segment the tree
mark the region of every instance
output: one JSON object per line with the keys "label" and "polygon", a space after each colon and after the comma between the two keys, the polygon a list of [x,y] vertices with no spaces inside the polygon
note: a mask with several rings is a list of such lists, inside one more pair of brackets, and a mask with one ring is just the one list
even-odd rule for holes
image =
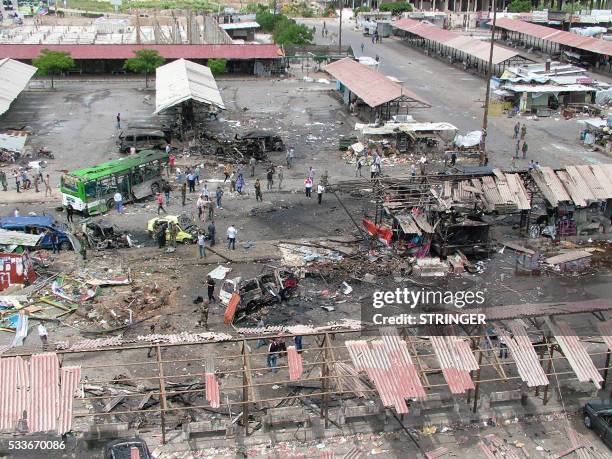
{"label": "tree", "polygon": [[508,6],[508,11],[516,13],[521,12],[529,12],[531,11],[533,7],[531,1],[532,0],[512,0],[512,1]]}
{"label": "tree", "polygon": [[268,32],[272,32],[277,22],[281,19],[282,15],[277,15],[273,14],[268,11],[259,11],[256,15],[256,22],[261,26],[262,30]]}
{"label": "tree", "polygon": [[382,12],[392,12],[393,15],[398,15],[404,12],[410,12],[414,9],[411,4],[407,2],[398,2],[396,3],[384,3],[380,4],[379,9]]}
{"label": "tree", "polygon": [[51,78],[51,87],[54,88],[54,75],[64,72],[73,68],[74,66],[74,61],[68,52],[58,51],[52,51],[46,48],[41,51],[40,55],[32,60],[33,65],[38,68],[38,73],[41,75],[49,75]]}
{"label": "tree", "polygon": [[214,76],[215,74],[215,76],[219,74],[226,73],[227,71],[227,60],[225,59],[210,59],[207,61],[207,65],[211,71]]}
{"label": "tree", "polygon": [[156,70],[156,68],[164,64],[165,60],[162,56],[159,55],[158,51],[151,49],[142,49],[134,52],[136,57],[127,59],[124,63],[124,69],[137,73],[141,73],[145,75],[145,87],[148,87],[148,75]]}
{"label": "tree", "polygon": [[302,45],[311,44],[313,37],[313,33],[312,29],[302,24],[297,24],[294,20],[286,19],[281,21],[276,24],[273,34],[274,42],[281,45]]}

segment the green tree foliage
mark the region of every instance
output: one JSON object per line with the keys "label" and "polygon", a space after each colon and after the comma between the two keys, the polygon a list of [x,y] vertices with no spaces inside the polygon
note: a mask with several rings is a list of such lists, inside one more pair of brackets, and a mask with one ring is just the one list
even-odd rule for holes
{"label": "green tree foliage", "polygon": [[124,69],[137,73],[141,73],[145,75],[145,87],[148,87],[148,77],[150,73],[154,72],[156,68],[164,64],[165,60],[156,50],[150,49],[144,49],[142,50],[138,50],[134,52],[135,56],[136,57],[127,59],[124,63]]}
{"label": "green tree foliage", "polygon": [[354,13],[355,17],[358,13],[362,12],[364,13],[371,12],[371,8],[368,6],[361,6],[359,7],[354,9]]}
{"label": "green tree foliage", "polygon": [[246,13],[257,13],[261,11],[265,11],[269,10],[269,7],[260,3],[248,3],[241,11],[245,12]]}
{"label": "green tree foliage", "polygon": [[275,43],[282,45],[302,45],[311,44],[313,37],[313,30],[310,28],[302,24],[298,24],[292,19],[287,18],[283,16],[283,18],[277,22],[274,28],[273,35]]}
{"label": "green tree foliage", "polygon": [[531,2],[531,0],[512,0],[512,1],[508,6],[508,11],[511,12],[516,13],[525,12],[529,12],[532,10],[533,6]]}
{"label": "green tree foliage", "polygon": [[325,17],[335,17],[336,15],[336,10],[334,6],[335,5],[329,4],[322,13],[322,16]]}
{"label": "green tree foliage", "polygon": [[256,22],[261,26],[262,30],[268,32],[273,32],[276,22],[280,20],[282,15],[275,15],[267,11],[259,11],[256,15]]}
{"label": "green tree foliage", "polygon": [[384,3],[380,4],[379,9],[382,12],[392,12],[393,15],[398,15],[404,12],[410,12],[414,9],[411,4],[407,2],[399,2],[397,3]]}
{"label": "green tree foliage", "polygon": [[287,16],[294,17],[314,17],[314,10],[304,1],[298,3],[288,3],[284,4],[281,8],[281,13]]}
{"label": "green tree foliage", "polygon": [[217,75],[228,72],[227,71],[227,60],[225,59],[210,59],[207,61],[207,65],[211,71],[213,75]]}
{"label": "green tree foliage", "polygon": [[49,75],[51,78],[51,87],[54,88],[54,75],[64,72],[73,68],[74,66],[74,61],[68,52],[58,51],[52,51],[46,48],[41,51],[39,57],[33,59],[32,64],[38,68],[38,73],[41,75]]}

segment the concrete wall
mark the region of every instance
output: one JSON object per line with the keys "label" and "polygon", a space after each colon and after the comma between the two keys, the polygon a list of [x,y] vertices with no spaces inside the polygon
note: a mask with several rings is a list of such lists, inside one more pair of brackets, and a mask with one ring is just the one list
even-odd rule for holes
{"label": "concrete wall", "polygon": [[222,29],[219,26],[216,20],[212,16],[204,16],[203,30],[204,42],[210,44],[232,44],[233,42],[232,38]]}

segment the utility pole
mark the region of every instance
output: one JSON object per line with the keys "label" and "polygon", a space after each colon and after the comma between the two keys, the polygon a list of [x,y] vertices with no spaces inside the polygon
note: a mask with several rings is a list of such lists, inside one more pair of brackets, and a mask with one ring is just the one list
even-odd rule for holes
{"label": "utility pole", "polygon": [[339,54],[341,54],[342,50],[342,22],[343,2],[345,0],[339,0],[339,39],[338,43],[339,49]]}
{"label": "utility pole", "polygon": [[486,90],[484,112],[482,128],[482,137],[479,162],[482,167],[487,161],[486,147],[486,142],[488,121],[488,117],[490,94],[491,79],[493,71],[493,57],[495,40],[496,22],[496,0],[492,0],[493,20],[491,30],[491,40],[489,58],[488,67],[486,75]]}

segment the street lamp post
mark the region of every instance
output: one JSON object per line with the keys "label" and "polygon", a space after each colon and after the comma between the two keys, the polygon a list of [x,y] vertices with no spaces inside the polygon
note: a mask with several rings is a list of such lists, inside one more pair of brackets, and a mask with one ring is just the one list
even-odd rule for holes
{"label": "street lamp post", "polygon": [[486,88],[484,112],[482,128],[482,138],[479,161],[481,166],[487,162],[486,146],[486,142],[488,122],[488,117],[491,83],[491,79],[493,72],[493,57],[495,40],[496,20],[496,0],[492,0],[493,17],[493,21],[491,29],[491,40],[489,58],[488,66],[486,76]]}

